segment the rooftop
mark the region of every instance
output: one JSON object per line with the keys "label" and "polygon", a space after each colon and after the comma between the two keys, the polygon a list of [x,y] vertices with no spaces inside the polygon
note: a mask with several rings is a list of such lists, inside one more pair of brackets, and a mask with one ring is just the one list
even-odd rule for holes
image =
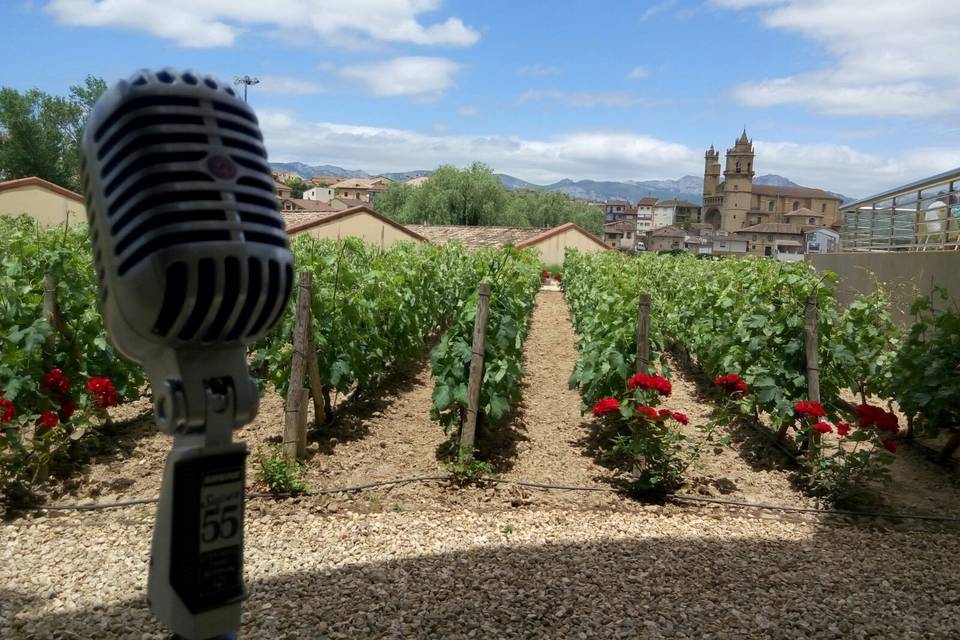
{"label": "rooftop", "polygon": [[0,182],[0,191],[30,186],[38,186],[81,203],[85,202],[83,197],[79,194],[70,190],[38,177],[33,176]]}
{"label": "rooftop", "polygon": [[789,223],[780,223],[764,222],[740,229],[734,233],[770,233],[794,235],[799,235],[802,231],[800,225]]}
{"label": "rooftop", "polygon": [[686,232],[674,226],[665,226],[650,232],[650,236],[655,237],[686,237]]}
{"label": "rooftop", "polygon": [[515,246],[544,232],[544,229],[497,226],[426,225],[403,225],[408,229],[424,237],[434,243],[458,242],[469,248],[492,247],[506,246],[511,244]]}
{"label": "rooftop", "polygon": [[283,198],[283,202],[289,202],[293,204],[297,211],[312,212],[332,212],[336,210],[330,203],[314,200],[295,198]]}
{"label": "rooftop", "polygon": [[658,203],[658,199],[654,197],[648,197],[642,198],[638,201],[638,206],[651,206]]}
{"label": "rooftop", "polygon": [[752,189],[752,193],[761,195],[812,198],[835,200],[839,202],[841,198],[837,196],[820,189],[804,187],[774,186],[770,185],[753,184]]}

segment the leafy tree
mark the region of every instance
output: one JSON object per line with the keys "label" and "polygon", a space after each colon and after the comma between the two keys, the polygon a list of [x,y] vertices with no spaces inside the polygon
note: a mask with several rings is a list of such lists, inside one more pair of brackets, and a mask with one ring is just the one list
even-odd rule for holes
{"label": "leafy tree", "polygon": [[385,190],[376,195],[373,202],[374,208],[380,213],[388,217],[393,218],[400,219],[401,213],[413,194],[415,187],[401,181],[397,181],[389,183]]}
{"label": "leafy tree", "polygon": [[573,222],[594,233],[601,233],[603,215],[600,209],[581,202],[574,201],[565,193],[540,190],[527,190],[510,193],[508,209],[514,219],[525,220],[525,225],[537,227],[554,227],[569,222]]}
{"label": "leafy tree", "polygon": [[295,176],[286,182],[286,184],[291,190],[291,198],[302,198],[305,191],[312,187],[299,176]]}
{"label": "leafy tree", "polygon": [[0,176],[5,179],[37,176],[76,191],[80,190],[79,174],[80,160],[79,146],[84,124],[93,105],[106,88],[106,82],[101,78],[88,75],[83,84],[72,86],[68,97],[52,96],[38,89],[32,89],[22,92],[8,87],[0,88]]}

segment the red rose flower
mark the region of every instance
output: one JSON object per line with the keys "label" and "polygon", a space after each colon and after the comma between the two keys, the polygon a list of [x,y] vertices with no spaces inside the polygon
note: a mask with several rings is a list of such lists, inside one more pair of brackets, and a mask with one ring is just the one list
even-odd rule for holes
{"label": "red rose flower", "polygon": [[16,414],[16,410],[13,401],[3,397],[0,397],[0,423],[12,421]]}
{"label": "red rose flower", "polygon": [[543,271],[542,274],[542,278],[545,279],[549,279],[550,277],[550,272],[547,271]]}
{"label": "red rose flower", "polygon": [[562,280],[562,276],[560,273],[556,273],[555,275],[554,273],[554,278],[557,282],[561,282]]}
{"label": "red rose flower", "polygon": [[660,417],[660,415],[656,409],[647,405],[638,405],[636,409],[637,414],[644,416],[651,420],[658,420]]}
{"label": "red rose flower", "polygon": [[842,437],[846,436],[850,433],[851,427],[848,423],[844,422],[838,422],[836,425],[836,430],[838,435]]}
{"label": "red rose flower", "polygon": [[619,403],[617,399],[613,397],[606,397],[599,400],[594,406],[592,410],[595,416],[599,416],[616,411],[619,411]]}
{"label": "red rose flower", "polygon": [[58,415],[61,421],[64,422],[69,420],[75,412],[76,407],[74,401],[68,398],[61,401],[60,408]]}
{"label": "red rose flower", "polygon": [[797,414],[808,417],[812,419],[817,419],[826,417],[826,412],[819,401],[801,401],[795,403],[794,408]]}
{"label": "red rose flower", "polygon": [[674,420],[684,425],[688,425],[689,421],[688,417],[683,412],[676,411],[671,414]]}
{"label": "red rose flower", "polygon": [[64,375],[62,369],[58,368],[53,368],[44,375],[43,382],[45,387],[51,390],[56,390],[60,382],[64,379]]}
{"label": "red rose flower", "polygon": [[878,431],[896,434],[899,430],[898,417],[892,412],[879,411],[874,418],[874,423]]}
{"label": "red rose flower", "polygon": [[739,393],[745,396],[748,391],[748,385],[736,374],[728,374],[716,377],[713,384],[720,387],[729,395],[733,395]]}
{"label": "red rose flower", "polygon": [[891,453],[896,453],[897,448],[897,444],[894,440],[890,439],[886,439],[881,442],[884,448]]}
{"label": "red rose flower", "polygon": [[669,396],[672,392],[672,384],[664,378],[656,374],[652,375],[644,373],[638,373],[630,378],[627,382],[627,387],[630,389],[640,388],[656,390],[660,395]]}
{"label": "red rose flower", "polygon": [[831,425],[829,423],[820,421],[822,422],[818,422],[812,427],[814,431],[821,434],[832,433],[833,430]]}
{"label": "red rose flower", "polygon": [[48,429],[52,429],[54,427],[59,423],[59,419],[56,413],[52,411],[47,410],[42,412],[40,418],[40,424]]}
{"label": "red rose flower", "polygon": [[115,388],[111,380],[105,377],[93,377],[88,380],[87,387],[87,391],[93,395],[95,404],[100,408],[111,407],[117,405],[117,397]]}

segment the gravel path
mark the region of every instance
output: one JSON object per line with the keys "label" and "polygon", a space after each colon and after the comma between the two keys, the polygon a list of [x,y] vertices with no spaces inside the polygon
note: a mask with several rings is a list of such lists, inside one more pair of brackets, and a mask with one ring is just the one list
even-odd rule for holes
{"label": "gravel path", "polygon": [[[954,569],[960,541],[956,534],[933,533],[920,545],[915,533],[729,516],[674,507],[648,507],[638,513],[513,510],[487,513],[353,514],[321,515],[319,506],[305,502],[269,504],[270,515],[248,517],[246,560],[248,598],[241,633],[242,638],[805,638],[856,638],[939,639],[960,637],[960,574]],[[0,638],[165,638],[146,608],[144,591],[152,509],[138,508],[57,518],[23,519],[0,527]]]}

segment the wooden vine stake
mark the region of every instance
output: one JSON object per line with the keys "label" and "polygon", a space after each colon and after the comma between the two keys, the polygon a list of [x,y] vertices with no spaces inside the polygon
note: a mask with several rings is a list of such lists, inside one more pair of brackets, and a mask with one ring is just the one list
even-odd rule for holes
{"label": "wooden vine stake", "polygon": [[[820,388],[818,354],[818,311],[816,298],[812,296],[807,299],[805,309],[805,351],[808,397],[809,401],[820,401]],[[816,456],[820,441],[820,434],[811,429],[811,440],[807,455],[812,458]]]}
{"label": "wooden vine stake", "polygon": [[650,294],[646,293],[640,293],[639,298],[637,321],[636,362],[635,368],[637,373],[649,373],[649,347],[650,343],[649,339],[650,319]]}
{"label": "wooden vine stake", "polygon": [[468,403],[466,419],[461,429],[460,448],[461,454],[468,453],[472,455],[474,448],[481,387],[482,383],[484,364],[484,353],[486,328],[489,310],[491,287],[490,283],[481,283],[478,288],[478,303],[473,334],[472,353],[468,387]]}
{"label": "wooden vine stake", "polygon": [[[293,351],[287,395],[285,403],[285,423],[283,441],[283,456],[288,463],[304,459],[306,454],[306,435],[308,392],[303,386],[308,367],[313,369],[316,365],[312,342],[311,302],[312,274],[305,271],[299,274],[299,279],[295,326],[293,338]],[[312,381],[314,374],[310,371]]]}

